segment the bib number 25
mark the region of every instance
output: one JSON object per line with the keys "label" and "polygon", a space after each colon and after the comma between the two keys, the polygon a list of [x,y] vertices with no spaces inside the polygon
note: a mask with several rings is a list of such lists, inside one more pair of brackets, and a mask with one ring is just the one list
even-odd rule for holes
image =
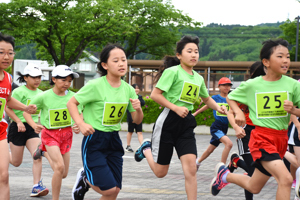
{"label": "bib number 25", "polygon": [[256,93],[256,104],[257,114],[257,118],[272,118],[283,117],[287,116],[287,112],[284,110],[283,105],[284,100],[287,100],[288,98],[288,94],[285,90],[284,92],[280,92],[260,93]]}

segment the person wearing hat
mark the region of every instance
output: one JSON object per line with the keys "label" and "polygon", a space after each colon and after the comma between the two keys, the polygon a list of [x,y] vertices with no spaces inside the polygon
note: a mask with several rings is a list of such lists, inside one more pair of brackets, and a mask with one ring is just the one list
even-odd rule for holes
{"label": "person wearing hat", "polygon": [[[52,77],[50,85],[54,85],[54,87],[44,92],[37,95],[31,100],[30,104],[35,104],[40,111],[40,119],[41,125],[37,124],[33,119],[33,116],[24,113],[23,115],[29,125],[33,128],[36,133],[41,133],[41,144],[37,145],[36,151],[32,154],[34,159],[40,159],[44,152],[54,172],[52,179],[52,200],[58,200],[62,183],[62,179],[66,177],[69,169],[70,151],[72,144],[73,133],[72,128],[74,121],[72,120],[66,105],[68,101],[75,93],[68,90],[71,85],[73,79],[79,77],[79,75],[71,70],[71,68],[65,65],[57,65],[52,72]],[[78,129],[73,129],[75,133],[79,133]],[[80,106],[79,112],[82,110]]]}
{"label": "person wearing hat", "polygon": [[[12,120],[12,122],[9,127],[8,132],[7,139],[9,143],[11,152],[10,153],[10,164],[16,167],[20,166],[22,164],[24,149],[25,145],[26,147],[32,155],[40,141],[39,136],[26,121],[23,116],[23,111],[13,109],[6,107],[5,111]],[[33,64],[28,64],[25,68],[23,73],[18,71],[19,78],[17,80],[21,83],[26,83],[26,85],[23,85],[17,88],[12,92],[12,96],[23,104],[28,105],[31,100],[38,94],[43,92],[38,88],[41,82],[42,71],[37,65]],[[34,160],[32,165],[33,179],[33,186],[32,191],[30,195],[31,197],[44,196],[48,194],[49,190],[43,185],[41,180],[42,164],[42,160]],[[31,115],[36,124],[38,121],[39,110],[35,114]]]}
{"label": "person wearing hat", "polygon": [[[226,163],[227,158],[231,149],[233,145],[229,137],[227,136],[228,126],[229,123],[226,115],[220,113],[214,110],[213,112],[215,120],[212,124],[210,128],[210,132],[212,136],[210,143],[208,147],[203,153],[199,159],[198,157],[196,161],[197,167],[198,169],[200,165],[217,147],[221,143],[225,144],[223,145],[225,146],[221,156],[221,162]],[[230,91],[232,84],[229,78],[225,77],[223,77],[218,81],[218,86],[220,94],[211,96],[213,100],[221,106],[225,106],[229,111],[229,107],[226,101],[227,96]],[[203,112],[209,108],[206,104],[201,109],[197,110],[193,115],[195,116],[202,112]]]}

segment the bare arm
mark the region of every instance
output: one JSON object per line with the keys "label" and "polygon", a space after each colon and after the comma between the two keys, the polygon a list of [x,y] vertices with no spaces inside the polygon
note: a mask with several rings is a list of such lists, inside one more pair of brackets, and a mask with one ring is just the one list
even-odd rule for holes
{"label": "bare arm", "polygon": [[22,122],[14,112],[11,108],[7,107],[5,109],[6,114],[15,122],[16,122],[18,128],[18,132],[25,132],[26,130],[26,129],[23,123]]}
{"label": "bare arm", "polygon": [[36,105],[31,105],[27,106],[22,103],[9,95],[7,99],[7,106],[13,109],[24,111],[28,113],[33,114],[35,113],[37,108],[36,109]]}
{"label": "bare arm", "polygon": [[27,123],[34,129],[35,133],[40,133],[42,129],[46,128],[42,125],[39,125],[35,123],[30,114],[29,114],[25,112],[23,112],[23,115]]}
{"label": "bare arm", "polygon": [[225,106],[221,106],[221,107],[210,97],[206,97],[208,98],[202,98],[203,102],[210,108],[219,112],[219,113],[226,114],[227,114],[227,110]]}
{"label": "bare arm", "polygon": [[239,138],[239,139],[244,137],[245,135],[246,137],[245,130],[241,127],[239,126],[235,123],[234,114],[231,108],[227,113],[227,117],[229,122],[235,131],[236,137]]}
{"label": "bare arm", "polygon": [[162,95],[163,91],[157,88],[154,88],[150,96],[153,100],[159,104],[164,107],[166,107],[173,111],[178,115],[183,118],[185,118],[189,112],[189,110],[185,107],[180,107],[170,102]]}
{"label": "bare arm", "polygon": [[231,108],[234,114],[235,112],[235,123],[239,126],[245,127],[244,126],[246,122],[245,117],[245,116],[241,109],[239,107],[236,101],[232,100],[230,100],[227,96],[226,100],[229,106],[230,106],[230,110]]}
{"label": "bare arm", "polygon": [[79,103],[75,98],[74,96],[68,101],[67,106],[67,107],[72,118],[78,127],[80,131],[83,135],[87,136],[94,133],[95,131],[93,127],[89,124],[85,123],[82,116],[80,116],[77,106],[79,105]]}
{"label": "bare arm", "polygon": [[202,107],[194,113],[193,114],[194,116],[198,115],[198,114],[203,112],[209,108],[208,105],[205,105]]}
{"label": "bare arm", "polygon": [[141,107],[141,103],[139,99],[130,99],[131,102],[133,107],[136,111],[132,112],[131,113],[133,121],[133,123],[138,124],[140,124],[142,122],[144,114],[143,116],[143,112]]}

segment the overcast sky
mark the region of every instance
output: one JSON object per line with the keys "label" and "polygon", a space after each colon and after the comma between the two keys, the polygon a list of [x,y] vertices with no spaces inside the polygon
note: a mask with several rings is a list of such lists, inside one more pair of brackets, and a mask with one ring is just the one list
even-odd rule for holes
{"label": "overcast sky", "polygon": [[205,23],[204,25],[212,23],[225,24],[257,25],[261,23],[274,23],[284,21],[286,21],[288,18],[293,21],[295,17],[300,16],[300,3],[295,0],[172,0],[173,4],[176,9],[182,10],[184,14],[188,14],[189,16],[197,21]]}
{"label": "overcast sky", "polygon": [[[300,16],[300,3],[295,0],[171,0],[176,9],[182,10],[184,14],[188,14],[189,16],[197,21],[202,22],[206,25],[211,23],[226,24],[256,25],[262,23],[275,23],[277,22],[286,21],[288,18],[293,21],[295,17]],[[11,0],[0,0],[0,2],[8,2]]]}

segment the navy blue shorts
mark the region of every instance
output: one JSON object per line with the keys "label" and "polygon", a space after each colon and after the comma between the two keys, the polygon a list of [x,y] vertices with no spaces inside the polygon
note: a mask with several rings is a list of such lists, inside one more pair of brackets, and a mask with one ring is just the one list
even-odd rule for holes
{"label": "navy blue shorts", "polygon": [[103,132],[96,129],[94,134],[88,136],[84,136],[82,143],[82,157],[84,169],[88,180],[92,185],[97,186],[103,191],[116,187],[122,188],[122,175],[123,159],[124,151],[120,137],[118,131],[110,132]]}
{"label": "navy blue shorts", "polygon": [[225,124],[220,121],[217,120],[213,122],[210,128],[210,130],[212,137],[210,143],[211,144],[217,147],[221,143],[220,140],[223,136],[227,135],[228,128],[228,124]]}

